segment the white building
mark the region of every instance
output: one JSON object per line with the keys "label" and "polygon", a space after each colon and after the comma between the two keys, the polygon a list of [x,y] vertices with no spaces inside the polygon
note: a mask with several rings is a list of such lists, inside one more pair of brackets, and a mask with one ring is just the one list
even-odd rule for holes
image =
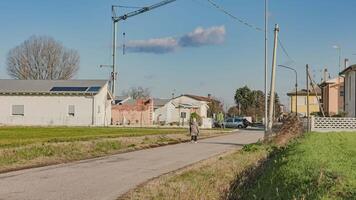
{"label": "white building", "polygon": [[108,82],[105,80],[0,80],[0,124],[5,125],[44,125],[73,126],[104,126],[110,124],[111,120],[111,106],[112,96],[108,89]]}
{"label": "white building", "polygon": [[171,100],[165,99],[154,99],[153,103],[154,105],[154,120],[156,124],[169,124],[174,123],[179,124],[183,124],[187,125],[188,122],[192,113],[197,113],[203,120],[203,127],[210,127],[211,119],[208,119],[207,115],[209,107],[208,105],[211,100],[208,97],[204,97],[192,95],[182,95]]}
{"label": "white building", "polygon": [[356,117],[356,65],[353,65],[343,70],[340,74],[340,75],[344,76],[344,105],[345,111],[348,117]]}

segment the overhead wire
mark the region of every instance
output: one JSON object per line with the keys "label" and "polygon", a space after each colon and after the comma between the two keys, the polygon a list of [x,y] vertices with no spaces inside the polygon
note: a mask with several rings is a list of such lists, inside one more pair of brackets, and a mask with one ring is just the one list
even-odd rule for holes
{"label": "overhead wire", "polygon": [[[261,28],[252,24],[247,22],[247,21],[235,16],[235,15],[232,14],[224,8],[216,3],[212,0],[207,0],[208,4],[209,3],[218,10],[223,13],[227,15],[233,19],[238,21],[240,23],[250,28],[259,32],[263,32],[265,30]],[[288,59],[294,63],[295,61],[290,55],[288,52],[279,37],[278,39],[278,43],[280,44],[282,51]]]}
{"label": "overhead wire", "polygon": [[236,20],[244,25],[261,32],[264,30],[254,25],[249,23],[246,21],[242,19],[237,17],[229,12],[221,6],[216,3],[215,2],[211,0],[207,0],[209,3],[221,12],[222,12],[227,15]]}

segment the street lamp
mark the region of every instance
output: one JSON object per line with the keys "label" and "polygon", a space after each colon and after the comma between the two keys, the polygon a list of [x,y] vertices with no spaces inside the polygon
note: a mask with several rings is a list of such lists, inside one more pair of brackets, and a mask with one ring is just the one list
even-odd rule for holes
{"label": "street lamp", "polygon": [[[297,71],[293,68],[283,65],[277,65],[280,67],[294,71],[295,75],[295,80],[296,78],[295,83],[295,90],[296,100],[295,111],[297,116],[298,114],[298,108],[297,110],[298,104],[297,105],[298,101],[298,97],[297,99],[298,95],[298,82]],[[292,102],[291,103],[292,105]]]}
{"label": "street lamp", "polygon": [[333,48],[338,50],[339,64],[338,62],[339,68],[339,74],[341,71],[341,47],[338,45],[333,45]]}

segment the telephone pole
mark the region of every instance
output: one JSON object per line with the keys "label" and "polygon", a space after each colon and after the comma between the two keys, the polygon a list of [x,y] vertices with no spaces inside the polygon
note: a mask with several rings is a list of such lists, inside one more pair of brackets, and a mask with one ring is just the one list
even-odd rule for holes
{"label": "telephone pole", "polygon": [[310,118],[309,114],[310,116],[309,111],[309,67],[307,63],[306,68],[306,81],[307,97],[307,132],[309,132],[310,128]]}
{"label": "telephone pole", "polygon": [[267,136],[268,128],[267,123],[268,125],[268,0],[265,0],[265,21],[264,40],[264,47],[265,45],[264,54],[265,52],[264,74],[265,83],[264,87],[265,99],[264,121],[264,125],[265,131],[264,129],[264,134],[265,138]]}
{"label": "telephone pole", "polygon": [[269,110],[269,119],[268,128],[270,132],[272,129],[274,119],[273,112],[274,114],[274,109],[275,91],[275,80],[276,66],[277,52],[278,38],[279,28],[278,24],[275,25],[274,34],[274,45],[272,62],[272,66],[271,81],[270,95]]}

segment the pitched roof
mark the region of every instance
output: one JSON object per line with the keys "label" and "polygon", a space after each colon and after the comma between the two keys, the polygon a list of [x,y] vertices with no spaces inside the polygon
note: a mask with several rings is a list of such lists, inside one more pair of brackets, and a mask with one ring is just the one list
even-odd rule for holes
{"label": "pitched roof", "polygon": [[356,71],[356,64],[354,65],[352,65],[348,67],[341,72],[340,71],[339,75],[343,75],[347,73],[349,71]]}
{"label": "pitched roof", "polygon": [[[307,91],[306,89],[302,89],[298,91],[297,92],[298,97],[299,95],[301,96],[305,96],[307,95]],[[318,96],[322,95],[321,94],[321,91],[319,87],[316,87],[316,91]],[[309,95],[311,96],[315,95],[315,93],[313,89],[309,89]],[[292,92],[288,92],[287,95],[290,96],[295,96],[296,92],[294,91],[290,91]]]}
{"label": "pitched roof", "polygon": [[161,107],[168,103],[171,99],[165,99],[155,98],[154,97],[153,102],[154,107]]}
{"label": "pitched roof", "polygon": [[0,79],[0,93],[9,94],[18,94],[20,93],[25,94],[29,93],[48,94],[65,94],[69,93],[74,94],[72,93],[83,94],[94,94],[98,93],[101,89],[107,82],[107,80],[18,80]]}

